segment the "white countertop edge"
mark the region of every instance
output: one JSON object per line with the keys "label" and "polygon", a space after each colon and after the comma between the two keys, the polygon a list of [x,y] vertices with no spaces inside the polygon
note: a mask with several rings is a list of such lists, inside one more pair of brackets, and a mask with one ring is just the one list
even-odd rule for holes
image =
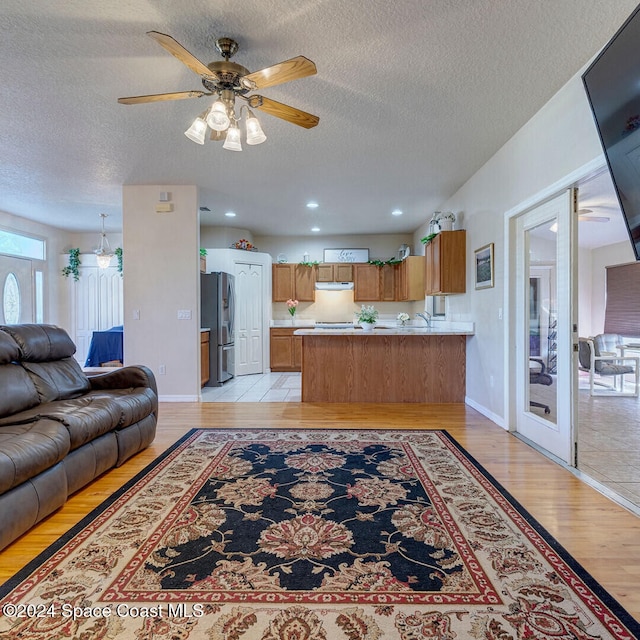
{"label": "white countertop edge", "polygon": [[294,335],[312,335],[326,335],[343,336],[347,335],[370,336],[387,336],[391,335],[395,336],[454,335],[474,335],[474,330],[448,329],[420,329],[414,328],[410,329],[388,328],[376,328],[371,331],[365,331],[360,328],[348,329],[319,329],[321,328],[307,329],[301,328],[294,331]]}

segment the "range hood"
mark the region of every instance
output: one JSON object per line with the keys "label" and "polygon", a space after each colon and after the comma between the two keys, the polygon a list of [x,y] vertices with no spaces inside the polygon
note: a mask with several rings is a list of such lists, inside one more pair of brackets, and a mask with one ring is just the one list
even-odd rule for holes
{"label": "range hood", "polygon": [[328,291],[337,291],[354,290],[354,282],[315,282],[315,290]]}

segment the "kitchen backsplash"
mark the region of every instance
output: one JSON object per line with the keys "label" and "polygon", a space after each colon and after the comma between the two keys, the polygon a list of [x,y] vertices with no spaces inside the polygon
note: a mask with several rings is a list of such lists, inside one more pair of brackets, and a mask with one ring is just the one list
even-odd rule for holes
{"label": "kitchen backsplash", "polygon": [[[312,323],[316,321],[329,322],[352,322],[362,303],[356,303],[353,299],[353,291],[315,291],[316,302],[300,302],[295,317],[298,324],[306,319]],[[399,312],[407,312],[414,320],[415,313],[424,309],[424,300],[415,302],[376,302],[363,304],[371,304],[378,310],[381,320],[394,320]],[[273,320],[283,320],[290,319],[286,303],[273,303]]]}

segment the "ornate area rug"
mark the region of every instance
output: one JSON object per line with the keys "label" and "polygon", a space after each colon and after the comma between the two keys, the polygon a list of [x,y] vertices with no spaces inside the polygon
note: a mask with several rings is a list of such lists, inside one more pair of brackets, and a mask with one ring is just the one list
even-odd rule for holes
{"label": "ornate area rug", "polygon": [[241,431],[193,430],[0,590],[0,638],[57,639],[355,640],[554,639],[567,640],[638,638],[640,626],[589,577],[476,462],[443,431]]}

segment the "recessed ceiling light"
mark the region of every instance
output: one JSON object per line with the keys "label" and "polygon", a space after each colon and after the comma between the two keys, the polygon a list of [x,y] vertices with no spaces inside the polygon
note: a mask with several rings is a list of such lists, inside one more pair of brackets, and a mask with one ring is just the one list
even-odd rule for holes
{"label": "recessed ceiling light", "polygon": [[319,232],[320,230],[320,228],[316,226],[315,226],[311,228],[311,231],[314,232]]}
{"label": "recessed ceiling light", "polygon": [[225,215],[227,217],[236,217],[236,213],[229,211],[230,212],[226,212]]}
{"label": "recessed ceiling light", "polygon": [[403,211],[398,209],[392,211],[392,215],[395,216],[399,216],[403,214]]}
{"label": "recessed ceiling light", "polygon": [[315,209],[319,207],[319,205],[318,203],[314,201],[309,201],[306,206],[311,209]]}

